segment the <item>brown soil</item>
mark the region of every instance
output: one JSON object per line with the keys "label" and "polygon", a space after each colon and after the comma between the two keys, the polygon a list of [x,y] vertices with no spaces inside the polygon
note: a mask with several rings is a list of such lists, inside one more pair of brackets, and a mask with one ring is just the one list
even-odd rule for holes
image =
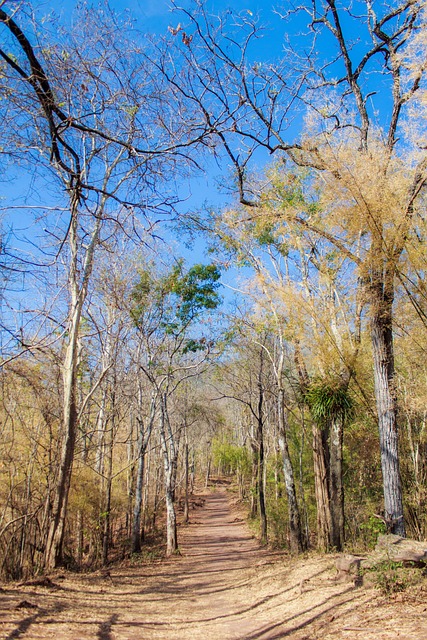
{"label": "brown soil", "polygon": [[0,638],[10,640],[15,638],[81,640],[88,638],[102,640],[192,639],[216,640],[285,638],[335,640],[342,639],[379,640],[395,638],[421,640],[427,639],[427,594],[424,584],[387,598],[370,586],[355,587],[353,583],[335,581],[334,557],[315,555],[294,559],[262,549],[251,535],[241,515],[231,507],[226,491],[220,488],[206,497],[204,506],[192,512],[192,524],[180,529],[181,555],[165,561],[116,567],[104,574],[52,576],[50,580],[24,585],[4,585],[0,592]]}

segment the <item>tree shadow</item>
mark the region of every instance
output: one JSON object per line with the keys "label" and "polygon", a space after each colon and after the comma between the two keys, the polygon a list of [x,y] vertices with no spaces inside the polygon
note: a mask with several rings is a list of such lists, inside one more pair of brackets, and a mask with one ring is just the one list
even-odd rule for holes
{"label": "tree shadow", "polygon": [[[292,624],[291,621],[309,612],[310,610],[299,611],[297,615],[291,616],[286,619],[270,625],[262,627],[262,628],[249,635],[245,636],[245,640],[257,640],[264,637],[267,633],[269,640],[277,640],[288,637],[298,631],[300,631],[327,616],[327,614],[337,610],[337,606],[342,606],[351,602],[354,598],[348,598],[337,605],[336,603],[331,604],[329,607],[315,614],[298,624]],[[320,604],[312,608],[315,609],[325,604],[329,600],[333,600],[335,596],[326,599]],[[291,622],[291,626],[287,629],[283,631],[283,626]],[[271,634],[274,630],[278,630],[276,634],[272,635]],[[347,592],[353,590],[350,587]]]}
{"label": "tree shadow", "polygon": [[113,614],[108,620],[100,624],[98,631],[96,636],[98,640],[113,640],[112,632],[112,626],[117,623],[119,617],[118,614]]}
{"label": "tree shadow", "polygon": [[59,613],[66,608],[64,605],[60,604],[52,607],[48,609],[42,609],[36,612],[32,615],[27,617],[20,621],[15,629],[7,636],[6,636],[5,640],[14,640],[21,637],[25,635],[31,626],[36,623],[42,618],[46,617],[48,615]]}

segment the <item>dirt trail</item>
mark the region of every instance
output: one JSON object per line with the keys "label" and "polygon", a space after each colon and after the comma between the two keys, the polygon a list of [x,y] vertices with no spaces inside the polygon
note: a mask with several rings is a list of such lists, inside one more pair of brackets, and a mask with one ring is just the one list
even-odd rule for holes
{"label": "dirt trail", "polygon": [[220,490],[207,496],[204,507],[192,513],[192,523],[180,531],[182,555],[158,564],[112,569],[110,575],[68,576],[61,580],[53,577],[53,587],[5,585],[0,592],[0,638],[7,640],[18,638],[32,639],[99,640],[198,639],[215,640],[292,638],[296,640],[333,639],[385,640],[398,638],[421,640],[427,639],[427,606],[421,595],[406,596],[403,600],[380,597],[373,589],[338,583],[333,580],[333,559],[317,556],[292,561],[260,549],[241,517],[230,508],[226,491]]}

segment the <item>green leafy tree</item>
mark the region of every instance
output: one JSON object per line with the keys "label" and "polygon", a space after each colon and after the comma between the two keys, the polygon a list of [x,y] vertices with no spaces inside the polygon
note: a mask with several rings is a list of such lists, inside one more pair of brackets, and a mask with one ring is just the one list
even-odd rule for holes
{"label": "green leafy tree", "polygon": [[218,291],[220,275],[219,269],[211,265],[195,265],[186,270],[183,260],[179,260],[165,275],[159,275],[150,267],[141,269],[131,295],[131,315],[143,343],[138,364],[151,385],[156,398],[158,409],[158,424],[163,453],[167,520],[167,555],[173,554],[178,548],[175,506],[174,506],[179,447],[181,431],[173,425],[169,410],[169,403],[179,386],[188,378],[200,373],[210,354],[213,344],[203,332],[201,322],[205,314],[216,309],[221,301]]}

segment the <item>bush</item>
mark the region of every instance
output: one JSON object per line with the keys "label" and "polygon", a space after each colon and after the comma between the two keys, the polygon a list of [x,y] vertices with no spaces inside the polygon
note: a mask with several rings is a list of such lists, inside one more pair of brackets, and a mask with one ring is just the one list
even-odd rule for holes
{"label": "bush", "polygon": [[402,562],[398,562],[390,560],[385,560],[371,569],[374,586],[380,590],[382,594],[387,596],[404,591],[409,587],[418,584],[422,576],[422,570],[415,566],[409,567],[405,567]]}

